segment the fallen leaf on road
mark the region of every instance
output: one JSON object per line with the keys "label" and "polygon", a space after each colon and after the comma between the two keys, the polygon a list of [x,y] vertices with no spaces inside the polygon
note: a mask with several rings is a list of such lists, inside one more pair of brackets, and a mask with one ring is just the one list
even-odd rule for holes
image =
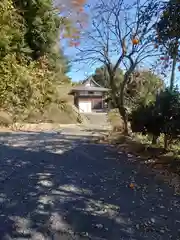
{"label": "fallen leaf on road", "polygon": [[129,187],[132,189],[136,188],[135,187],[135,184],[134,183],[130,183]]}

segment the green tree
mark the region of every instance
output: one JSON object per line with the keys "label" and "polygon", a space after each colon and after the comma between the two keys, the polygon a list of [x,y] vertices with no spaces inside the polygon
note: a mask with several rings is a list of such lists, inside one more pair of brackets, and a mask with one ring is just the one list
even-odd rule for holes
{"label": "green tree", "polygon": [[132,79],[127,86],[126,95],[127,93],[127,99],[131,100],[130,101],[131,108],[135,108],[139,106],[140,105],[147,105],[152,102],[154,102],[158,93],[165,88],[165,84],[163,80],[161,78],[150,71],[148,70],[142,70],[140,71],[134,72]]}
{"label": "green tree", "polygon": [[[172,90],[174,86],[175,74],[177,63],[180,60],[178,52],[179,50],[179,46],[178,42],[180,38],[180,13],[179,15],[180,9],[180,1],[178,0],[171,0],[164,4],[164,5],[162,14],[159,21],[158,21],[156,25],[157,35],[157,43],[158,43],[162,53],[165,57],[162,57],[163,62],[167,62],[164,64],[165,68],[168,68],[168,64],[171,68],[170,87]],[[172,62],[169,62],[171,58]],[[167,56],[168,56],[170,57],[168,59]]]}
{"label": "green tree", "polygon": [[[27,0],[13,0],[15,7],[21,16],[24,20],[25,28],[24,41],[30,50],[30,57],[34,60],[38,60],[42,58],[40,57],[46,56],[48,60],[49,64],[48,63],[49,69],[56,73],[55,79],[64,81],[65,78],[61,78],[64,73],[64,76],[69,69],[69,63],[63,53],[60,47],[59,41],[60,33],[67,25],[67,19],[59,15],[59,10],[55,9],[53,5],[53,0],[33,0],[35,1]],[[28,56],[28,54],[25,55]]]}
{"label": "green tree", "polygon": [[[93,77],[98,84],[104,87],[109,88],[110,88],[110,78],[109,73],[106,66],[101,66],[103,67],[97,68],[95,71],[95,75],[94,73]],[[120,85],[121,81],[122,83],[123,76],[123,72],[122,70],[118,68],[116,71],[115,77],[116,81],[115,80],[116,84],[116,88],[118,92],[119,91]]]}
{"label": "green tree", "polygon": [[22,19],[13,6],[13,4],[11,0],[2,0],[0,3],[0,62],[7,54],[11,53],[15,53],[20,54],[23,52],[23,48],[25,47],[24,39],[25,27]]}
{"label": "green tree", "polygon": [[[146,70],[140,70],[142,71],[137,71],[133,73],[130,80],[126,86],[125,91],[125,103],[126,107],[131,108],[129,109],[135,108],[139,105],[143,104],[144,105],[148,104],[150,102],[154,101],[158,92],[162,89],[164,88],[164,82],[157,76],[150,71]],[[95,70],[95,74],[93,76],[96,82],[100,84],[100,85],[104,87],[111,88],[110,83],[109,74],[105,66],[101,66],[103,67],[98,68]],[[119,97],[120,93],[121,85],[123,81],[124,75],[122,70],[118,68],[115,78],[116,79],[115,83],[116,88],[116,92],[111,91],[111,95],[110,98],[113,99],[116,97]],[[115,102],[114,105],[116,105]]]}
{"label": "green tree", "polygon": [[[55,12],[52,11],[52,4],[50,5],[50,1],[26,1],[2,0],[0,3],[0,82],[0,107],[12,113],[15,118],[33,109],[37,109],[41,110],[51,102],[59,100],[60,96],[57,95],[57,90],[59,85],[69,80],[65,74],[68,70],[68,65],[65,57],[59,47],[58,40],[59,30],[59,25],[54,22],[58,17]],[[32,21],[28,26],[27,15],[30,20],[30,12],[33,10],[32,5],[35,11],[32,14]],[[36,21],[37,19],[41,19],[42,24],[38,25]],[[24,8],[17,7],[21,2]],[[41,52],[37,59],[36,51]],[[48,9],[51,9],[50,13],[48,13]],[[34,29],[32,29],[32,24],[34,24]],[[61,21],[60,17],[57,21]],[[28,4],[24,6],[25,2]],[[45,16],[49,14],[47,18]],[[49,20],[46,23],[45,20]]]}
{"label": "green tree", "polygon": [[31,50],[32,51],[32,55],[31,55],[34,60],[38,59],[48,53],[52,50],[52,46],[56,43],[59,32],[60,23],[61,20],[57,12],[53,11],[53,5],[51,0],[43,0],[45,1],[37,0],[32,1],[30,0],[13,0],[14,4],[14,6],[18,11],[23,18],[25,22],[26,28],[25,36],[24,37],[27,44]]}
{"label": "green tree", "polygon": [[113,90],[111,88],[110,82],[110,78],[109,73],[106,66],[102,66],[102,67],[96,69],[94,74],[93,77],[96,82],[103,87],[111,89],[111,91],[109,93],[108,100],[111,107],[118,107],[117,104],[117,100],[115,101],[113,100],[119,97],[120,85],[122,83],[123,79],[123,72],[122,70],[118,68],[116,71],[115,78],[115,86]]}

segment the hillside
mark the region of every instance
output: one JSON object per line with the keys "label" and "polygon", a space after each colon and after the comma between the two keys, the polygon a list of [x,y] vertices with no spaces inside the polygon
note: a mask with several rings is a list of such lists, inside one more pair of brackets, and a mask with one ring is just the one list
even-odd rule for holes
{"label": "hillside", "polygon": [[[74,106],[73,101],[73,96],[69,95],[68,96],[69,91],[71,88],[71,84],[64,84],[59,87],[58,92],[58,98],[57,96],[58,101],[53,102],[47,105],[43,110],[43,111],[37,108],[35,108],[28,112],[20,115],[17,119],[16,122],[23,123],[45,123],[64,124],[71,124],[82,123],[86,122],[86,118],[83,116],[81,116],[77,108]],[[3,125],[8,125],[14,122],[13,117],[7,110],[2,109],[0,113],[0,124]]]}
{"label": "hillside", "polygon": [[68,71],[70,71],[69,65],[69,61],[60,48],[59,41],[59,35],[62,30],[67,28],[65,19],[57,15],[54,9],[52,1],[34,1],[33,4],[26,4],[28,1],[20,1],[2,0],[0,6],[0,25],[2,26],[0,30],[1,37],[0,42],[0,105],[0,124],[8,124],[16,122],[44,122],[73,123],[81,122],[81,118],[72,104],[72,97],[67,94],[71,86],[71,80],[67,76]]}

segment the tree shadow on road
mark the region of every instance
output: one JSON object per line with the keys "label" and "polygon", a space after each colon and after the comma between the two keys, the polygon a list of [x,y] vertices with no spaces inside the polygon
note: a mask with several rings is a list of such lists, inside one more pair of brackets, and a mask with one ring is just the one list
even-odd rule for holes
{"label": "tree shadow on road", "polygon": [[[60,134],[43,133],[33,133],[31,134],[10,134],[4,138],[2,145],[0,147],[1,160],[0,181],[0,239],[60,239],[64,240],[73,239],[113,240],[120,239],[156,239],[170,239],[168,230],[164,228],[167,224],[173,239],[178,239],[178,235],[179,223],[174,220],[180,220],[178,204],[175,208],[172,202],[178,199],[172,196],[172,191],[160,182],[161,188],[156,191],[157,186],[153,181],[154,176],[144,176],[143,172],[137,174],[135,164],[127,162],[128,156],[111,150],[108,146],[92,144],[89,137],[84,138],[75,136],[64,136]],[[134,181],[141,187],[136,189],[130,189],[127,185],[133,181]]]}

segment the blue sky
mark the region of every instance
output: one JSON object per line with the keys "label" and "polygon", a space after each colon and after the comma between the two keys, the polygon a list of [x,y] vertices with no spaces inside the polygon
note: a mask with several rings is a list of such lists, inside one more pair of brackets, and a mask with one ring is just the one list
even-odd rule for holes
{"label": "blue sky", "polygon": [[[71,77],[72,81],[76,81],[83,80],[89,76],[89,75],[93,74],[96,68],[101,66],[99,65],[101,64],[94,64],[93,66],[89,64],[84,64],[83,62],[79,62],[75,64],[72,64],[71,69],[68,75]],[[70,59],[76,55],[77,50],[73,47],[67,47],[67,44],[64,48],[64,52],[69,58]],[[179,71],[176,71],[177,80],[176,83],[180,82],[179,81],[180,75]],[[93,1],[94,0],[89,0],[88,3],[92,5],[92,1],[95,3],[95,0]],[[89,17],[91,17],[91,16],[90,12],[89,12],[86,7],[87,14],[88,12]],[[163,79],[167,82],[168,82],[169,76],[165,79]],[[84,46],[83,45],[83,42],[82,41],[80,47]],[[146,63],[146,67],[148,66]]]}

